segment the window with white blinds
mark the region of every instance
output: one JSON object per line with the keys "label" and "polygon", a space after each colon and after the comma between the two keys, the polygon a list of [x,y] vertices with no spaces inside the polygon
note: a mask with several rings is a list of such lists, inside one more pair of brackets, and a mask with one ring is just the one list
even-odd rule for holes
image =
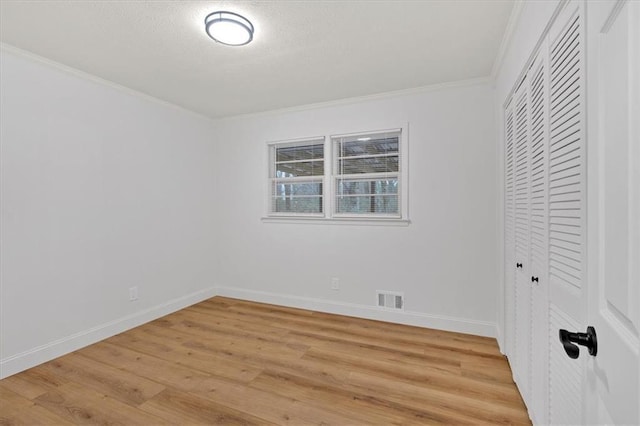
{"label": "window with white blinds", "polygon": [[352,215],[385,216],[399,217],[400,151],[401,131],[393,131],[382,133],[366,134],[332,137],[334,164],[334,214],[339,215]]}
{"label": "window with white blinds", "polygon": [[324,176],[325,170],[324,163],[324,137],[314,139],[270,145],[270,213],[274,215],[323,215],[324,209]]}
{"label": "window with white blinds", "polygon": [[395,129],[343,134],[289,141],[269,143],[269,181],[267,218],[320,219],[331,221],[358,220],[394,223],[407,223],[407,194],[406,181],[407,177],[406,138],[406,127]]}

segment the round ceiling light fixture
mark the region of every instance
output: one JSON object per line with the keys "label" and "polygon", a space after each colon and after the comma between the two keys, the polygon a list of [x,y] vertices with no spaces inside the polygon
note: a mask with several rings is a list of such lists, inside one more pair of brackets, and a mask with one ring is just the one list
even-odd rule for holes
{"label": "round ceiling light fixture", "polygon": [[254,28],[252,24],[249,20],[238,14],[226,11],[218,11],[209,14],[205,19],[205,28],[206,32],[214,41],[231,46],[240,46],[248,44],[253,40]]}

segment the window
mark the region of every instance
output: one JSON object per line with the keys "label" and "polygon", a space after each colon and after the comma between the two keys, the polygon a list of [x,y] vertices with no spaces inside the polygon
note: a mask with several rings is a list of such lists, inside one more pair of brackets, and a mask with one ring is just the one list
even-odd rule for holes
{"label": "window", "polygon": [[335,214],[390,216],[398,217],[400,213],[398,200],[399,178],[400,166],[399,162],[400,130],[395,132],[336,137],[332,138],[334,156]]}
{"label": "window", "polygon": [[405,143],[406,129],[402,128],[387,131],[367,132],[312,138],[293,141],[269,143],[269,189],[268,216],[277,219],[287,218],[321,220],[334,222],[359,220],[364,221],[407,223],[407,203],[406,174],[407,164]]}
{"label": "window", "polygon": [[276,144],[270,146],[271,166],[270,176],[271,180],[271,193],[270,212],[274,215],[283,214],[322,215],[324,211],[323,183],[324,177],[324,138]]}

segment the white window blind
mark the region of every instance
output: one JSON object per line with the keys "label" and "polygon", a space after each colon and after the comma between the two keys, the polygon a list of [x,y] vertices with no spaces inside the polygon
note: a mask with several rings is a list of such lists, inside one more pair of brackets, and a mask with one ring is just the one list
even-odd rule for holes
{"label": "white window blind", "polygon": [[399,202],[401,167],[401,130],[379,133],[368,133],[353,135],[332,137],[333,160],[334,210],[335,215],[360,216],[376,216],[401,217],[400,204]]}
{"label": "white window blind", "polygon": [[271,183],[270,196],[270,215],[323,215],[324,209],[324,198],[323,183],[325,171],[324,150],[324,137],[300,141],[270,144],[270,179]]}

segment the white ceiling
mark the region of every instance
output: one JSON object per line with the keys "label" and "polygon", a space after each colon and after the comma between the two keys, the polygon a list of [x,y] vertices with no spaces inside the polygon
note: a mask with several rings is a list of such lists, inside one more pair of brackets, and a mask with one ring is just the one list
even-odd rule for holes
{"label": "white ceiling", "polygon": [[[513,5],[513,0],[313,1],[61,1],[22,1],[0,0],[0,41],[213,118],[277,109],[489,76],[498,53]],[[252,21],[256,29],[253,43],[242,47],[230,47],[215,43],[204,33],[204,16],[217,9],[240,13]]]}

